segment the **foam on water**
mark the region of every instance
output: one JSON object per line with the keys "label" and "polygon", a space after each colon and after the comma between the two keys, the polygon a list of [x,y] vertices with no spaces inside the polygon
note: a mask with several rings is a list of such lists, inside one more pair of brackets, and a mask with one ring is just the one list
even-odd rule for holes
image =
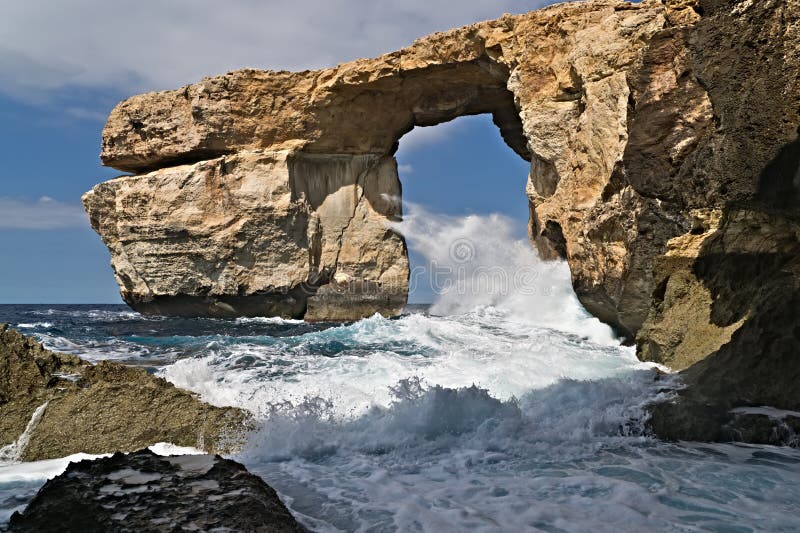
{"label": "foam on water", "polygon": [[702,446],[660,443],[644,435],[645,406],[669,393],[651,366],[638,362],[632,349],[621,346],[608,328],[586,314],[571,291],[566,265],[540,263],[526,242],[513,240],[508,222],[500,217],[435,218],[412,213],[399,228],[414,240],[429,260],[452,277],[430,314],[411,314],[392,321],[376,316],[355,323],[286,338],[260,337],[218,339],[207,356],[180,360],[161,371],[170,381],[198,392],[211,403],[242,406],[257,414],[262,423],[238,458],[272,484],[306,525],[320,531],[541,531],[686,530],[751,531],[768,524],[776,530],[800,525],[794,513],[796,482],[800,477],[800,457],[795,451],[743,446]]}
{"label": "foam on water", "polygon": [[32,432],[36,427],[41,419],[48,404],[46,401],[45,403],[36,408],[23,432],[17,440],[0,448],[0,464],[15,462],[19,461],[30,440]]}
{"label": "foam on water", "polygon": [[[515,240],[508,221],[500,217],[435,218],[414,209],[399,228],[437,268],[449,274],[440,299],[430,312],[409,313],[395,320],[374,316],[351,324],[315,325],[276,319],[153,319],[132,314],[115,321],[116,310],[41,311],[48,320],[29,331],[44,341],[97,361],[125,349],[125,360],[157,368],[160,375],[218,405],[237,405],[255,413],[258,423],[238,458],[268,481],[305,525],[317,531],[715,531],[798,530],[800,491],[800,452],[764,446],[672,444],[656,441],[643,433],[647,405],[670,394],[671,379],[658,378],[654,366],[638,362],[632,349],[621,345],[609,328],[588,315],[577,303],[565,264],[540,262],[525,240]],[[20,505],[40,477],[11,497],[15,481],[0,466],[0,510]],[[29,324],[40,322],[29,308],[5,319],[0,308],[0,321]]]}
{"label": "foam on water", "polygon": [[396,401],[387,409],[377,408],[358,418],[344,421],[329,412],[329,405],[318,400],[294,406],[276,407],[239,459],[266,478],[309,525],[319,531],[597,531],[694,530],[727,531],[789,530],[798,526],[796,507],[800,458],[795,451],[752,446],[663,444],[640,435],[641,406],[652,398],[652,374],[641,370],[625,376],[590,382],[567,381],[527,394],[518,401],[500,401],[478,388],[449,389],[440,387],[419,388],[414,380],[396,388]]}
{"label": "foam on water", "polygon": [[403,378],[420,377],[430,383],[455,388],[474,384],[488,388],[496,398],[507,399],[553,383],[566,376],[576,379],[600,378],[651,366],[639,363],[631,349],[594,344],[575,335],[567,335],[535,325],[523,325],[505,320],[507,312],[490,307],[456,317],[443,317],[412,314],[393,321],[377,316],[354,323],[294,337],[219,339],[207,347],[214,355],[180,360],[162,370],[161,375],[177,385],[200,393],[205,400],[216,405],[238,405],[260,414],[274,402],[301,402],[307,397],[323,397],[332,401],[337,414],[359,415],[372,405],[387,406],[391,398],[390,388]]}

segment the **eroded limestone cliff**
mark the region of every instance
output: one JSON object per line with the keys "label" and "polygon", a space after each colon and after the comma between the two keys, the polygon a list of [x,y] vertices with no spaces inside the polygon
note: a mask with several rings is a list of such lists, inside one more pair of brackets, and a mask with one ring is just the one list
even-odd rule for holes
{"label": "eroded limestone cliff", "polygon": [[400,215],[400,187],[393,155],[400,137],[417,125],[432,125],[466,114],[491,113],[508,146],[532,164],[527,191],[531,209],[530,235],[543,257],[567,259],[576,292],[587,309],[636,343],[640,357],[682,369],[688,386],[675,402],[655,410],[654,426],[661,434],[681,438],[698,437],[697,427],[674,422],[685,415],[710,419],[717,439],[733,419],[731,408],[764,404],[800,410],[798,310],[800,171],[800,6],[798,0],[650,0],[635,4],[606,0],[564,4],[432,35],[398,52],[318,71],[297,73],[239,70],[176,90],[133,97],[115,107],[103,132],[103,163],[135,174],[98,185],[83,198],[93,224],[112,252],[112,262],[126,302],[145,312],[217,315],[276,314],[314,319],[355,319],[376,311],[394,315],[406,300],[408,266],[404,242],[386,223]]}
{"label": "eroded limestone cliff", "polygon": [[[169,167],[138,176],[122,177],[99,185],[83,197],[90,219],[111,250],[113,266],[125,301],[144,313],[219,316],[278,316],[325,320],[347,320],[382,312],[389,315],[399,313],[406,302],[408,267],[404,240],[385,225],[400,214],[400,187],[394,158],[369,154],[318,155],[286,150],[249,150],[192,164]],[[336,298],[337,291],[351,297],[346,301]]]}
{"label": "eroded limestone cliff", "polygon": [[[386,221],[398,215],[400,188],[392,155],[401,136],[417,125],[432,125],[468,114],[491,113],[508,145],[532,164],[530,193],[537,237],[547,249],[540,226],[575,243],[565,249],[582,299],[598,315],[632,333],[647,314],[648,281],[628,283],[630,267],[625,259],[630,239],[605,243],[584,234],[584,220],[596,208],[626,145],[630,71],[637,70],[652,38],[669,25],[666,9],[660,3],[638,4],[597,1],[562,5],[474,25],[421,39],[406,49],[374,59],[360,60],[322,71],[296,73],[244,70],[205,80],[179,90],[132,97],[115,108],[103,132],[103,163],[142,175],[122,178],[98,186],[83,199],[94,225],[112,251],[112,261],[126,302],[143,311],[195,314],[282,314],[316,319],[353,319],[378,311],[391,315],[401,310],[407,289],[408,266],[402,238],[387,228]],[[242,160],[277,160],[249,171]],[[281,193],[273,198],[265,193],[281,184]],[[617,311],[627,308],[630,319]]]}

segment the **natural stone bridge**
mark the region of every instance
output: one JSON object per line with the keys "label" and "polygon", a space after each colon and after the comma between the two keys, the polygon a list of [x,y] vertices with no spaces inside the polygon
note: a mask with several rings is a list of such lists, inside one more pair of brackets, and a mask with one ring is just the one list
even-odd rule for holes
{"label": "natural stone bridge", "polygon": [[[318,319],[354,319],[377,312],[397,314],[405,302],[408,267],[402,238],[386,228],[385,221],[400,214],[400,187],[393,155],[399,139],[415,126],[435,125],[466,114],[491,113],[509,147],[532,163],[530,185],[533,232],[546,256],[568,255],[583,302],[608,321],[632,333],[641,324],[652,283],[645,281],[623,289],[629,272],[622,257],[631,240],[620,234],[616,244],[595,246],[579,235],[586,219],[599,204],[628,141],[629,102],[655,81],[660,94],[679,88],[671,54],[665,68],[648,61],[647,69],[660,69],[644,81],[636,79],[656,35],[669,28],[668,13],[660,4],[632,5],[613,1],[560,6],[433,35],[403,50],[372,60],[360,60],[327,70],[297,73],[241,70],[177,90],[137,96],[117,106],[103,130],[103,164],[134,173],[153,172],[100,185],[84,198],[93,223],[110,247],[124,299],[137,310],[169,314],[231,315],[272,314]],[[668,126],[675,130],[669,142],[688,153],[710,118],[707,97],[689,80],[699,102],[685,102],[697,116]],[[681,44],[669,30],[658,45],[680,50]],[[582,242],[566,248],[564,234]],[[333,293],[333,286],[348,283],[350,290]],[[640,208],[641,199],[634,198],[631,207]]]}
{"label": "natural stone bridge", "polygon": [[[787,383],[786,368],[797,369],[798,251],[800,188],[800,110],[798,0],[650,0],[636,4],[602,0],[560,5],[432,35],[400,51],[313,72],[236,71],[176,90],[133,97],[115,107],[103,132],[102,160],[106,165],[134,173],[96,186],[83,199],[92,223],[110,250],[123,299],[140,312],[216,316],[277,315],[319,320],[349,320],[377,313],[398,314],[407,300],[408,262],[404,240],[387,224],[401,215],[401,188],[393,155],[402,136],[416,126],[434,125],[464,115],[491,113],[507,145],[532,164],[527,190],[531,211],[530,234],[542,257],[568,260],[575,290],[588,310],[637,343],[640,357],[683,368],[707,358],[689,370],[689,379],[716,383],[719,409],[702,415],[720,418],[730,406],[761,401],[787,408],[800,408],[800,379]],[[738,370],[721,378],[717,359]],[[761,364],[763,347],[769,347],[770,365]]]}

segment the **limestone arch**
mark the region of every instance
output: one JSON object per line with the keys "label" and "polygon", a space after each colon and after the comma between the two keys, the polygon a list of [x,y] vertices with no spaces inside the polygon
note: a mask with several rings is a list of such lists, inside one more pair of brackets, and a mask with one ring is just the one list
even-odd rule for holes
{"label": "limestone arch", "polygon": [[[403,50],[318,71],[276,72],[246,69],[211,78],[177,90],[132,97],[115,107],[104,130],[101,158],[106,165],[141,175],[99,185],[83,198],[93,224],[112,251],[112,262],[124,299],[138,309],[165,312],[167,301],[189,298],[196,303],[193,313],[230,315],[279,312],[268,304],[304,285],[320,289],[311,296],[327,304],[315,307],[296,301],[290,307],[314,318],[354,318],[370,310],[397,312],[398,295],[363,294],[358,302],[331,293],[334,284],[356,278],[371,286],[402,278],[403,267],[387,258],[398,255],[395,243],[385,254],[369,252],[388,239],[376,230],[362,231],[371,241],[358,241],[358,231],[324,231],[346,219],[374,229],[376,220],[393,216],[388,207],[361,206],[370,182],[388,184],[397,140],[415,125],[431,125],[469,114],[492,113],[504,139],[514,151],[532,162],[527,195],[532,205],[531,235],[541,252],[568,259],[577,294],[591,312],[631,333],[641,324],[653,284],[647,269],[661,249],[648,249],[624,212],[646,212],[649,200],[634,194],[619,164],[628,141],[629,111],[646,92],[654,73],[638,68],[652,42],[669,47],[676,38],[669,32],[654,40],[666,23],[663,6],[653,3],[629,4],[601,0],[553,7],[519,16],[509,16],[426,37]],[[353,210],[315,209],[298,195],[294,186],[305,179],[306,188],[326,189],[323,169],[302,177],[297,162],[326,159],[359,172],[349,179]],[[252,189],[288,190],[284,199],[270,203],[237,188],[245,180]],[[222,199],[248,221],[246,225],[219,214],[216,201]],[[182,209],[187,201],[195,211],[226,221],[212,226]],[[674,66],[670,55],[656,55],[649,64],[658,69],[666,56],[665,72]],[[137,191],[136,180],[159,188],[160,196]],[[193,194],[174,192],[178,183],[193,183]],[[264,253],[268,234],[274,253]],[[350,257],[351,273],[339,267]],[[629,272],[634,272],[638,283],[627,283]],[[355,240],[349,245],[341,239],[351,233]],[[216,183],[214,191],[202,183]],[[635,247],[644,254],[628,254]]]}

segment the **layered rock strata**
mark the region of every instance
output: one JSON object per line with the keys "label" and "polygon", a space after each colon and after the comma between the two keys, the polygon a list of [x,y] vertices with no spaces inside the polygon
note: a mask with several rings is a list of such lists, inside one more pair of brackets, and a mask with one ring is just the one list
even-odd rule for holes
{"label": "layered rock strata", "polygon": [[637,345],[639,357],[681,369],[687,385],[675,402],[655,411],[653,425],[661,435],[679,438],[718,436],[668,421],[714,411],[711,425],[718,430],[733,420],[733,408],[765,404],[792,410],[800,408],[798,390],[798,220],[800,216],[800,6],[797,0],[650,0],[635,4],[595,0],[557,6],[431,35],[398,52],[318,71],[297,73],[239,70],[176,90],[133,97],[115,107],[104,130],[101,158],[106,165],[138,174],[99,185],[83,198],[93,224],[109,247],[124,299],[145,312],[219,315],[276,314],[317,319],[355,319],[373,312],[396,313],[404,301],[408,267],[403,241],[387,224],[399,214],[400,187],[393,155],[400,137],[409,130],[470,114],[491,113],[507,145],[531,163],[527,192],[531,211],[530,234],[542,257],[567,259],[575,290],[585,307]]}
{"label": "layered rock strata", "polygon": [[238,445],[247,423],[247,416],[239,409],[214,407],[203,403],[194,395],[149,374],[144,370],[106,361],[93,365],[75,356],[55,353],[45,349],[37,342],[0,323],[0,454],[2,460],[36,460],[62,457],[80,452],[103,453],[136,450],[162,441],[214,451],[227,451]]}
{"label": "layered rock strata", "polygon": [[[406,303],[408,267],[404,240],[385,225],[400,215],[400,190],[395,159],[369,154],[320,155],[284,150],[254,150],[187,165],[169,167],[138,176],[120,178],[98,185],[83,198],[92,223],[112,251],[112,264],[126,302],[143,313],[169,315],[232,316],[277,316],[323,320],[354,319],[380,312],[390,315],[399,313]],[[333,307],[329,303],[332,288],[356,296]]]}
{"label": "layered rock strata", "polygon": [[110,457],[71,463],[65,472],[46,483],[22,513],[12,515],[9,529],[13,532],[70,531],[94,532],[189,531],[226,531],[284,533],[306,531],[295,520],[272,489],[260,478],[250,473],[239,463],[213,455],[159,456],[145,449],[131,454],[118,453]]}

